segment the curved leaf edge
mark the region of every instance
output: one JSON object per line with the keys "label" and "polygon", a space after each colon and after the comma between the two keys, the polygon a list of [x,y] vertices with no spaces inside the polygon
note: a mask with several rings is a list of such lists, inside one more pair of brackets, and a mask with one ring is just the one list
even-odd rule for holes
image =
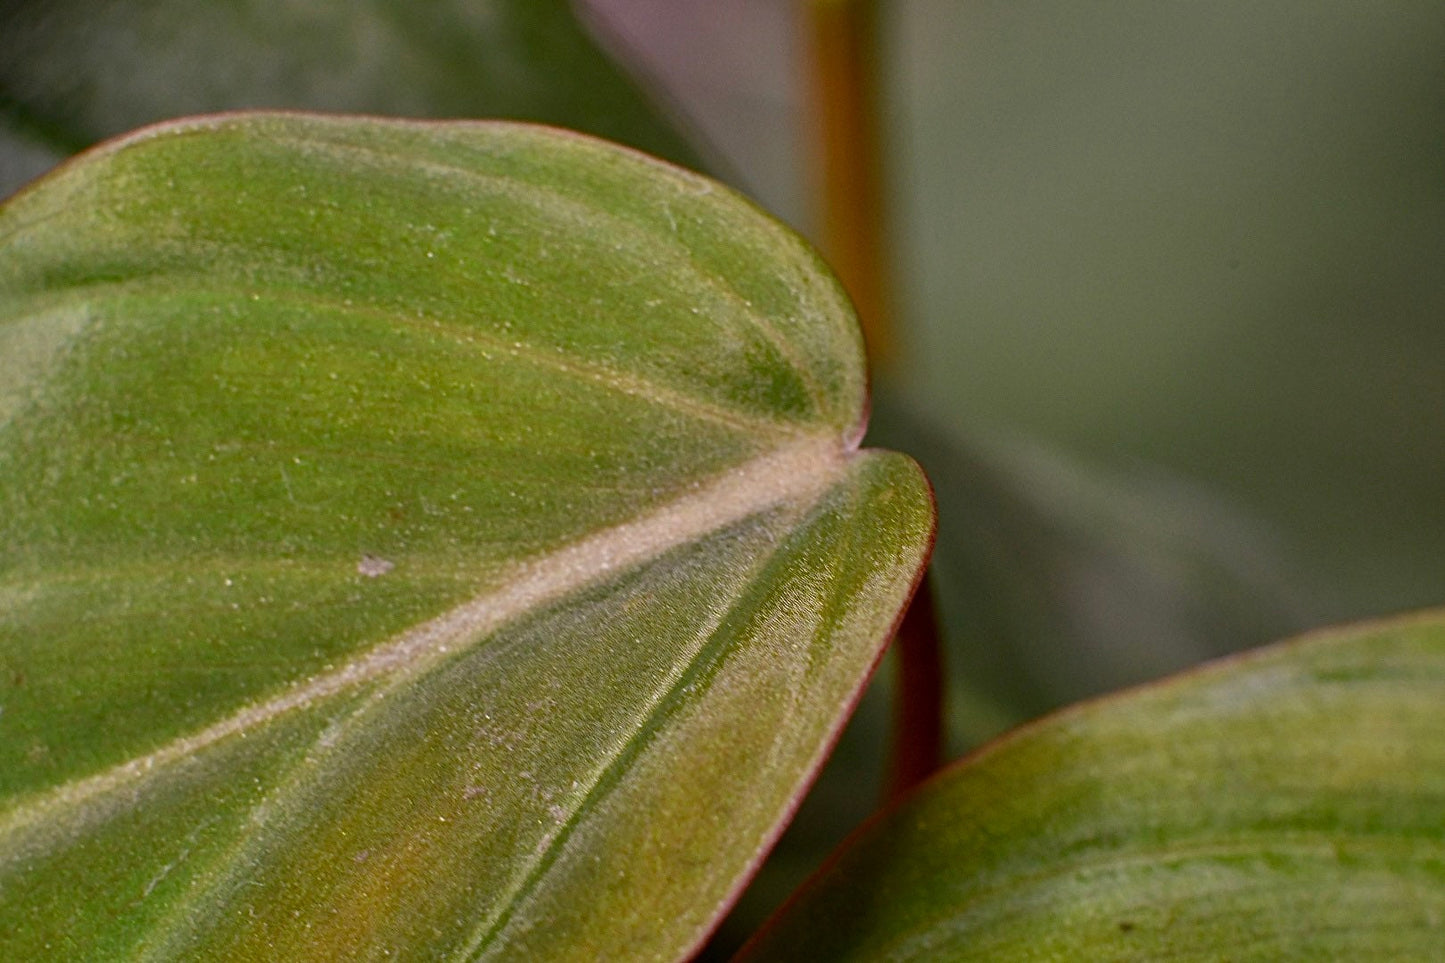
{"label": "curved leaf edge", "polygon": [[[791,801],[767,836],[759,844],[746,868],[739,876],[731,890],[717,905],[709,922],[678,960],[692,960],[702,951],[756,877],[782,836],[790,826],[838,744],[896,639],[900,627],[929,572],[938,530],[937,504],[933,484],[912,456],[903,455],[922,481],[933,509],[930,528],[919,565],[904,600],[883,637],[887,642],[879,646],[871,663],[859,679],[848,701],[841,707],[828,736],[798,783]],[[812,885],[812,877],[778,909],[778,915],[800,894]],[[855,831],[859,832],[889,811],[893,806],[885,806]],[[838,854],[832,854],[814,874],[821,875],[833,862]],[[857,448],[850,446],[848,451],[862,454],[883,449]],[[772,923],[771,919],[754,937],[760,936]],[[839,851],[854,837],[851,833]]]}

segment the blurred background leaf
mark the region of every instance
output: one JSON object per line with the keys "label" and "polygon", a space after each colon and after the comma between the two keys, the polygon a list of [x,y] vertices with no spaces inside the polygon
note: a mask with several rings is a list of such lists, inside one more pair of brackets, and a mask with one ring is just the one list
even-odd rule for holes
{"label": "blurred background leaf", "polygon": [[939,607],[949,630],[949,729],[953,755],[1059,705],[1152,679],[1220,654],[1282,637],[1302,622],[1311,602],[1289,579],[1279,546],[1210,493],[1149,465],[1103,470],[1014,436],[961,431],[930,413],[914,410],[885,396],[874,407],[872,436],[917,452],[934,484],[941,511],[934,561]]}
{"label": "blurred background leaf", "polygon": [[[71,0],[13,0],[0,16],[0,113],[7,126],[58,152],[71,153],[105,138],[166,118],[240,108],[290,108],[419,117],[494,117],[537,121],[592,133],[695,168],[699,155],[584,33],[565,0],[460,0],[267,3],[245,0],[193,3],[182,0],[116,0],[102,4]],[[0,197],[36,172],[12,156],[26,149],[0,136]]]}
{"label": "blurred background leaf", "polygon": [[0,117],[0,198],[6,196],[15,188],[40,175],[64,159],[66,152],[55,147],[36,134],[26,130],[24,126],[7,117]]}

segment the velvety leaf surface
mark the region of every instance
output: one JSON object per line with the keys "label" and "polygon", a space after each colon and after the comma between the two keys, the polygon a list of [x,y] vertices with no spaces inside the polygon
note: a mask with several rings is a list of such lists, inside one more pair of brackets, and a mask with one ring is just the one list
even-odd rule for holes
{"label": "velvety leaf surface", "polygon": [[[603,136],[681,163],[696,165],[696,154],[581,29],[567,0],[359,0],[347,3],[270,3],[253,0],[116,0],[99,5],[81,0],[13,0],[0,9],[0,110],[66,154],[145,124],[180,116],[246,108],[288,108],[436,118],[508,118],[547,123]],[[0,196],[24,182],[0,179]]]}
{"label": "velvety leaf surface", "polygon": [[857,694],[924,560],[933,518],[925,481],[906,457],[856,450],[865,393],[858,332],[836,284],[802,242],[716,183],[578,135],[508,124],[386,122],[244,114],[154,128],[76,161],[0,208],[0,666],[0,956],[19,959],[286,959],[388,955],[434,959],[676,958],[701,938],[776,833]]}
{"label": "velvety leaf surface", "polygon": [[1035,961],[1069,959],[1274,960],[1427,960],[1445,952],[1445,615],[1431,615],[1314,636],[1210,667],[1127,695],[1066,711],[1005,738],[931,781],[897,808],[863,829],[741,958],[747,960],[946,960]]}

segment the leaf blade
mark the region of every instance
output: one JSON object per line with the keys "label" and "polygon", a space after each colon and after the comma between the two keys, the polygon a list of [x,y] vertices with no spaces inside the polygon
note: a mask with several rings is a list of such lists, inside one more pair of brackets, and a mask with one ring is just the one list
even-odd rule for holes
{"label": "leaf blade", "polygon": [[[703,179],[585,138],[516,125],[385,122],[242,114],[153,129],[78,162],[0,210],[0,331],[45,330],[48,362],[1,378],[16,403],[0,429],[6,555],[0,568],[0,650],[27,678],[7,696],[0,876],[30,954],[60,933],[74,957],[303,954],[334,944],[358,951],[503,952],[540,919],[532,895],[556,886],[556,866],[640,840],[634,879],[645,889],[665,865],[679,913],[650,936],[662,957],[696,942],[793,805],[871,665],[925,555],[933,517],[925,482],[906,458],[852,451],[864,395],[858,344],[846,303],[811,251],[739,198]],[[804,566],[789,599],[817,601],[838,581],[814,570],[832,538],[864,539],[842,570],[852,601],[810,649],[807,618],[778,616],[757,632],[729,635],[717,658],[751,665],[727,687],[762,686],[816,660],[829,671],[805,686],[804,726],[750,730],[745,746],[775,745],[775,755],[742,763],[750,788],[712,797],[737,811],[718,853],[672,866],[643,844],[699,832],[687,780],[699,771],[679,748],[654,776],[683,787],[673,831],[602,820],[586,786],[653,786],[628,774],[652,757],[597,735],[649,731],[647,698],[682,702],[653,728],[682,747],[717,746],[716,719],[686,735],[696,707],[665,681],[690,666],[709,604],[767,593],[771,552]],[[506,640],[554,609],[565,624],[522,644]],[[673,610],[625,586],[649,577],[672,586]],[[567,704],[543,720],[534,705],[561,679]],[[471,716],[491,705],[511,721],[498,733]],[[88,892],[86,919],[70,919],[77,892]]]}

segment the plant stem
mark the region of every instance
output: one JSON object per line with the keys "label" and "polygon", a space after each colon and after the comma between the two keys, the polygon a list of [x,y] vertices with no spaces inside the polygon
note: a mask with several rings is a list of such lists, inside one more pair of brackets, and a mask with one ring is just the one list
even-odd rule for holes
{"label": "plant stem", "polygon": [[885,224],[885,211],[877,97],[877,10],[875,0],[803,0],[812,55],[811,104],[813,151],[821,182],[822,248],[855,303],[874,373],[891,374],[897,347],[888,309],[890,291]]}
{"label": "plant stem", "polygon": [[[874,375],[897,378],[899,346],[888,306],[891,293],[878,95],[877,0],[802,0],[812,57],[810,90],[814,156],[820,168],[822,230],[821,245],[856,306]],[[938,768],[943,758],[943,692],[941,648],[929,579],[925,577],[906,613],[894,643],[898,657],[893,716],[893,749],[887,791],[890,798],[901,794]]]}
{"label": "plant stem", "polygon": [[937,770],[943,762],[943,701],[942,654],[931,587],[931,576],[925,576],[904,616],[893,644],[898,656],[893,708],[893,741],[890,770],[885,790],[888,799],[896,799]]}

